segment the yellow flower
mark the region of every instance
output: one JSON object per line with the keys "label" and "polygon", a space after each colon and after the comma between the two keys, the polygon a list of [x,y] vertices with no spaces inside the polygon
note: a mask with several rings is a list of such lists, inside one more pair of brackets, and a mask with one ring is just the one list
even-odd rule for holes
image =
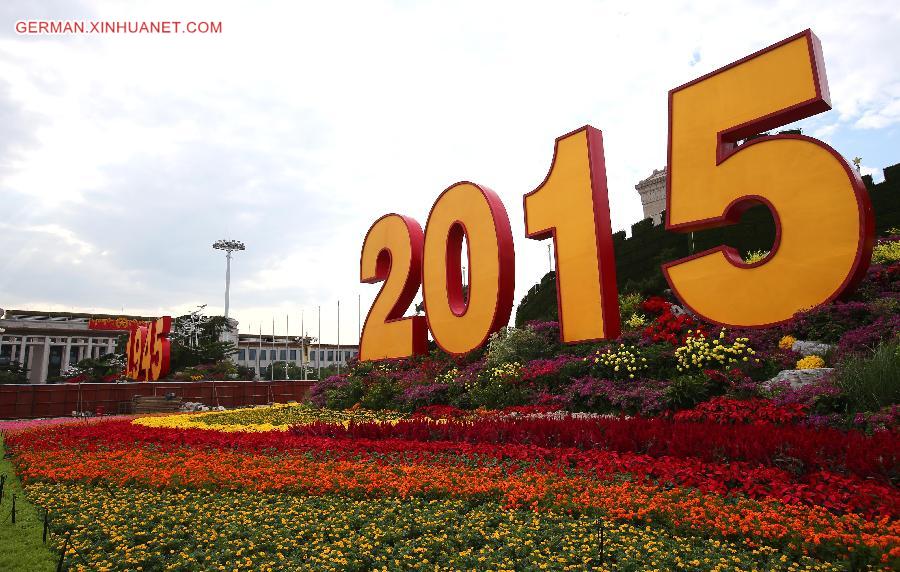
{"label": "yellow flower", "polygon": [[793,345],[796,341],[796,338],[790,335],[786,335],[780,340],[778,344],[779,348],[786,350],[791,349]]}
{"label": "yellow flower", "polygon": [[825,366],[825,362],[823,358],[819,356],[815,355],[808,355],[798,361],[796,365],[796,369],[800,370],[807,369],[812,369],[821,368]]}

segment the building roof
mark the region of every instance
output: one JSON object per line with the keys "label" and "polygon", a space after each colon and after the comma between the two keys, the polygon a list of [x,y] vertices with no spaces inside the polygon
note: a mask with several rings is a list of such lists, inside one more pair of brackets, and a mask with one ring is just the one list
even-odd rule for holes
{"label": "building roof", "polygon": [[639,189],[647,184],[655,182],[661,179],[665,179],[667,172],[667,167],[665,166],[661,169],[654,169],[652,174],[648,177],[642,180],[635,185],[635,189]]}
{"label": "building roof", "polygon": [[97,314],[65,312],[55,312],[28,310],[6,310],[4,319],[11,320],[44,321],[45,322],[85,322],[91,319],[108,319],[125,318],[130,320],[147,321],[157,320],[157,317],[149,317],[120,314]]}

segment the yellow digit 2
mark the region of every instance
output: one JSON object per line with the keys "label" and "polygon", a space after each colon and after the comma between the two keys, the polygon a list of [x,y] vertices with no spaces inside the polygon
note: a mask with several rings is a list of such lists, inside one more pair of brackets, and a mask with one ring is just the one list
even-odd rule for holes
{"label": "yellow digit 2", "polygon": [[826,303],[859,283],[869,263],[873,238],[873,219],[867,193],[856,171],[834,150],[817,139],[798,135],[764,136],[738,146],[739,140],[830,109],[819,40],[808,30],[669,92],[669,133],[666,229],[680,231],[691,231],[738,222],[741,212],[756,204],[766,204],[771,211],[776,225],[776,240],[768,257],[754,264],[745,264],[733,247],[718,247],[662,266],[673,292],[693,311],[711,321],[726,325],[756,327],[787,321],[796,311]]}
{"label": "yellow digit 2", "polygon": [[367,316],[361,337],[359,361],[406,357],[427,352],[427,326],[424,316],[403,317],[418,290],[421,280],[423,244],[423,232],[418,222],[411,218],[396,214],[389,214],[380,218],[372,225],[365,238],[361,254],[360,275],[361,282],[370,283],[385,282]]}
{"label": "yellow digit 2", "polygon": [[620,321],[602,138],[601,131],[588,126],[557,139],[554,157],[549,174],[539,187],[524,197],[525,226],[528,238],[541,240],[552,236],[556,254],[557,292],[562,341],[568,343],[619,337]]}

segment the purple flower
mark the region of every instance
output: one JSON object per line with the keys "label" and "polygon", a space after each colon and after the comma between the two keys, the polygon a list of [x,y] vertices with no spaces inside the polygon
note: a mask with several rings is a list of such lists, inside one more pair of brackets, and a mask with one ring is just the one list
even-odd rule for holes
{"label": "purple flower", "polygon": [[310,388],[309,401],[315,405],[321,407],[325,407],[327,400],[327,392],[332,389],[336,389],[345,387],[350,384],[346,374],[334,375],[316,383]]}
{"label": "purple flower", "polygon": [[417,385],[406,388],[399,397],[399,400],[414,405],[429,405],[437,403],[443,403],[443,399],[449,387],[447,384],[439,383],[430,383],[432,384]]}

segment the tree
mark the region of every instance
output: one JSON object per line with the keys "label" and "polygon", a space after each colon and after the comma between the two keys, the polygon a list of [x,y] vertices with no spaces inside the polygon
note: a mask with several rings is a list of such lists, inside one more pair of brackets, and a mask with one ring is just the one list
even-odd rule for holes
{"label": "tree", "polygon": [[[286,379],[297,380],[303,379],[303,371],[301,367],[292,362],[276,361],[267,366],[259,378],[262,380],[282,380]],[[285,368],[286,362],[288,367],[287,378]],[[274,379],[273,377],[272,368],[274,368]]]}
{"label": "tree", "polygon": [[0,384],[23,384],[28,383],[28,371],[26,367],[18,362],[14,361],[10,361],[4,365],[0,365]]}
{"label": "tree", "polygon": [[109,353],[96,358],[86,358],[64,371],[61,377],[67,381],[81,381],[92,382],[107,381],[117,378],[123,373],[125,366],[125,358],[122,354]]}
{"label": "tree", "polygon": [[205,364],[215,363],[227,359],[238,350],[234,343],[221,341],[221,335],[226,329],[226,322],[224,316],[201,316],[188,314],[175,318],[170,336],[171,348],[170,369],[174,372],[189,367]]}

